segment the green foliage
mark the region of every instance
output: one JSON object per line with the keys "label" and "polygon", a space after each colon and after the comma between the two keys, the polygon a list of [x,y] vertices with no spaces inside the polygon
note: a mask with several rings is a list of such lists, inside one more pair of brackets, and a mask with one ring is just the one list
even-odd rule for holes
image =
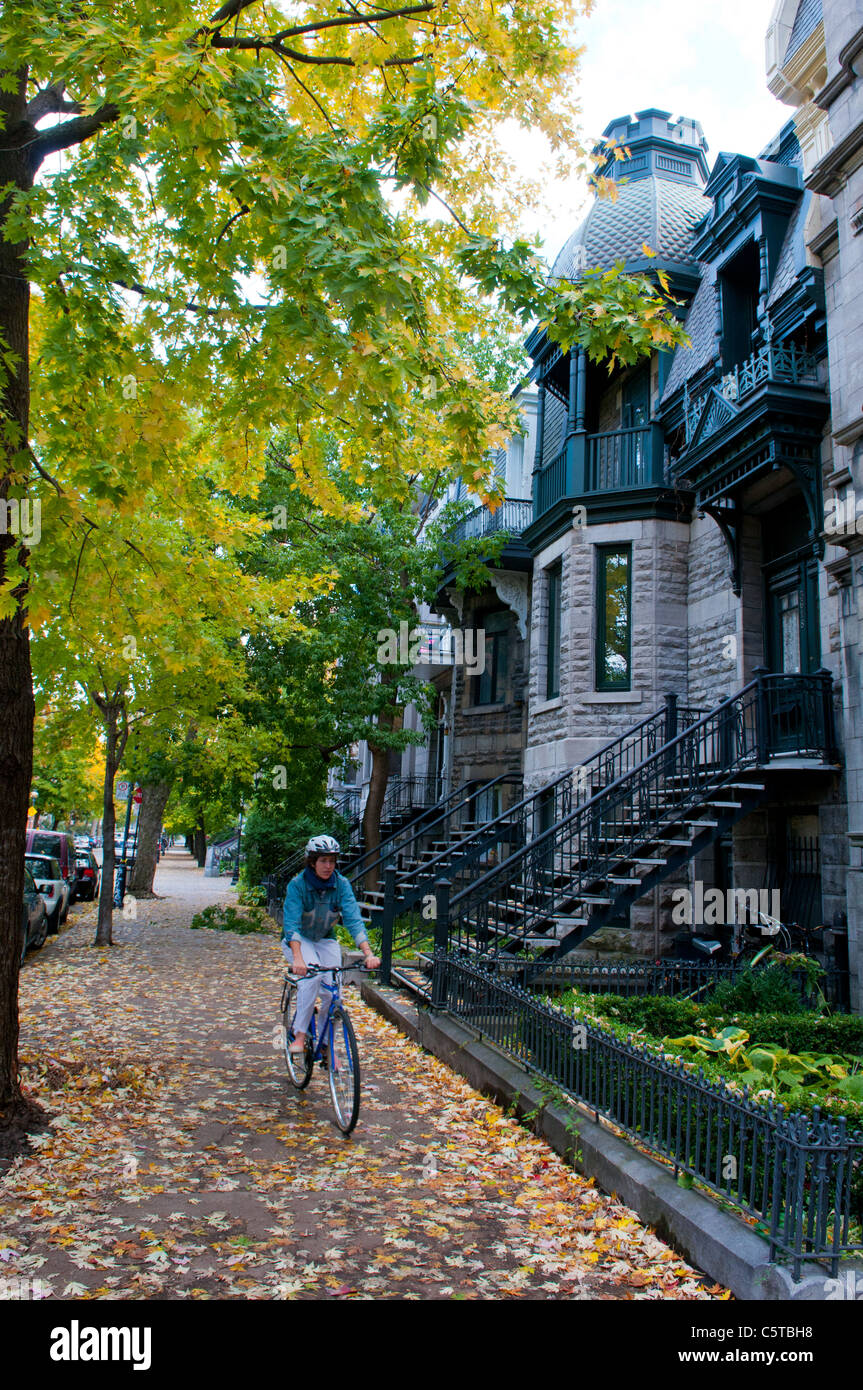
{"label": "green foliage", "polygon": [[748,1031],[739,1027],[731,1026],[705,1037],[691,1034],[676,1038],[664,1037],[662,1045],[676,1053],[691,1051],[710,1054],[719,1064],[722,1071],[758,1094],[767,1092],[784,1101],[805,1091],[807,1100],[822,1099],[829,1095],[837,1095],[863,1103],[863,1076],[857,1070],[854,1061],[837,1054],[793,1053],[779,1045],[763,1042],[751,1043]]}
{"label": "green foliage", "polygon": [[734,981],[721,981],[711,993],[711,1007],[727,1012],[738,1010],[778,1012],[788,1014],[804,1012],[804,1005],[799,991],[789,977],[788,970],[779,964],[773,964],[757,969],[745,968]]}
{"label": "green foliage", "polygon": [[723,1011],[716,1006],[714,994],[700,1003],[679,997],[592,995],[577,991],[571,991],[555,1002],[566,1008],[590,1005],[594,1012],[644,1031],[657,1038],[672,1034],[718,1031],[731,1022],[766,1041],[796,1051],[837,1052],[863,1056],[863,1018],[852,1015],[823,1016],[812,1013],[783,1013],[778,1011],[753,1014],[740,1011]]}
{"label": "green foliage", "polygon": [[190,928],[195,930],[204,929],[233,932],[239,934],[272,934],[275,929],[272,920],[262,907],[249,906],[245,913],[241,914],[231,905],[214,904],[204,909],[193,917]]}

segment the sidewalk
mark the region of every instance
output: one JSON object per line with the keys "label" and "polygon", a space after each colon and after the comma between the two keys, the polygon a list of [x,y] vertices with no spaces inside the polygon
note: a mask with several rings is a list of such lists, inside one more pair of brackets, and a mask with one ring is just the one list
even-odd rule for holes
{"label": "sidewalk", "polygon": [[283,961],[276,938],[187,929],[192,912],[231,890],[168,854],[155,888],[172,896],[138,904],[135,922],[115,913],[115,948],[92,948],[94,913],[88,908],[67,931],[27,958],[21,979],[22,1057],[25,1086],[55,1115],[53,1127],[1,1177],[0,1278],[37,1279],[54,1298],[508,1298],[645,1299],[710,1297],[699,1277],[623,1207],[567,1168],[553,1151],[364,1005],[353,989],[347,999],[357,1028],[363,1071],[363,1102],[358,1128],[347,1140],[332,1125],[325,1074],[317,1071],[307,1092],[295,1093],[284,1075],[278,1008]]}

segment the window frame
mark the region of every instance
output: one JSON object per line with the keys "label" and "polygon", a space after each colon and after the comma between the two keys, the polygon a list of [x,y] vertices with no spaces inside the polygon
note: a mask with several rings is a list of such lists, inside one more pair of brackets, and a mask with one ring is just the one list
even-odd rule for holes
{"label": "window frame", "polygon": [[[594,600],[595,613],[594,666],[595,691],[599,693],[619,693],[632,690],[632,576],[633,548],[631,542],[602,543],[596,546],[596,570]],[[606,556],[625,553],[627,558],[626,621],[626,654],[627,673],[625,683],[609,681],[605,675],[607,576]]]}
{"label": "window frame", "polygon": [[[507,701],[507,684],[509,676],[511,620],[504,626],[490,629],[486,626],[491,618],[499,615],[509,617],[505,609],[476,620],[485,632],[484,644],[485,652],[485,668],[482,674],[471,676],[468,694],[468,708],[480,708],[505,705]],[[482,682],[488,677],[489,700],[481,699]]]}
{"label": "window frame", "polygon": [[[563,566],[561,557],[546,570],[546,667],[545,696],[546,700],[558,698],[561,693],[561,657]],[[553,616],[552,609],[552,597],[555,593],[556,601]]]}

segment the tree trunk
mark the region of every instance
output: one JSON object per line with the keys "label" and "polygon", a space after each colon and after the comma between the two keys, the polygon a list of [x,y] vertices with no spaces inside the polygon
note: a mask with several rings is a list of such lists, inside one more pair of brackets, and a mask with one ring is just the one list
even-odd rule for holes
{"label": "tree trunk", "polygon": [[129,728],[118,729],[118,725],[125,708],[123,693],[118,688],[110,698],[91,692],[91,696],[103,715],[106,739],[106,753],[103,798],[103,858],[97,929],[94,944],[98,946],[112,945],[112,940],[116,818],[114,800],[114,779],[125,749]]}
{"label": "tree trunk", "polygon": [[[372,755],[372,770],[367,801],[364,809],[362,826],[364,853],[380,845],[380,829],[381,817],[389,776],[390,748],[370,741],[368,745]],[[378,728],[383,733],[396,732],[402,727],[402,714],[391,709],[386,709],[378,715]],[[365,876],[363,886],[370,892],[377,888],[381,879],[380,867],[370,868]],[[389,671],[384,671],[381,680],[384,685],[397,685],[397,675]]]}
{"label": "tree trunk", "polygon": [[[389,750],[369,743],[369,748],[372,754],[372,768],[368,795],[364,809],[362,823],[363,847],[365,853],[378,847],[380,843],[380,829],[381,813],[385,797],[389,775]],[[380,880],[379,867],[372,867],[364,877],[364,887],[371,892],[377,888]]]}
{"label": "tree trunk", "polygon": [[157,863],[157,853],[165,808],[172,789],[170,781],[144,785],[138,825],[136,859],[129,882],[129,890],[134,896],[148,898],[153,897],[153,884]]}
{"label": "tree trunk", "polygon": [[199,868],[203,868],[205,864],[207,847],[206,842],[206,834],[204,821],[202,817],[195,831],[193,852],[195,855]]}
{"label": "tree trunk", "polygon": [[[18,605],[13,616],[0,621],[0,1121],[11,1122],[25,1109],[18,1076],[18,987],[23,901],[25,836],[32,774],[34,706],[28,628],[24,623],[27,594],[26,578],[13,592]],[[2,238],[10,201],[9,195],[0,204],[0,346],[15,355],[15,363],[0,372],[0,411],[4,428],[0,435],[0,583],[14,562],[26,566],[29,552],[10,531],[7,503],[12,473],[29,475],[29,464],[24,453],[28,444],[29,408],[29,286],[24,258],[26,246]],[[0,91],[3,135],[0,152],[0,189],[29,189],[32,185],[32,169],[25,149],[15,147],[14,127],[23,120],[26,94],[26,69],[14,74],[13,91]]]}

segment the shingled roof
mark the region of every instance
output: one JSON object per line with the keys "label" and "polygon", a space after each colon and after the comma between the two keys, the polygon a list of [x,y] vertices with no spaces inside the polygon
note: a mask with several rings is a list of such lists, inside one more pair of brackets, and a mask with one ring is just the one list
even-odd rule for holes
{"label": "shingled roof", "polygon": [[652,177],[620,186],[617,197],[597,198],[583,222],[567,241],[555,261],[552,272],[555,278],[572,278],[583,269],[596,266],[607,268],[619,260],[645,265],[644,244],[657,253],[653,266],[678,265],[694,269],[696,264],[689,252],[694,227],[710,209],[710,203],[696,186]]}
{"label": "shingled roof", "polygon": [[702,278],[688,311],[685,322],[685,329],[691,340],[691,348],[677,347],[663,394],[663,402],[667,401],[680,387],[710,361],[715,349],[715,311],[713,287],[709,275]]}

